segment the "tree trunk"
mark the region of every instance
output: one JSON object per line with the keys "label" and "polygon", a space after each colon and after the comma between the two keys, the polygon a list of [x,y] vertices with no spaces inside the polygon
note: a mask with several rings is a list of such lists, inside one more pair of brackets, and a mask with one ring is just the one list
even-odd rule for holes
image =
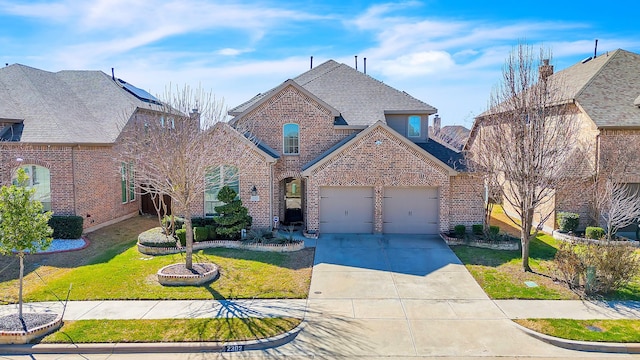
{"label": "tree trunk", "polygon": [[18,256],[19,256],[19,263],[20,267],[19,276],[19,290],[18,299],[19,297],[18,315],[20,320],[23,321],[23,314],[22,310],[23,300],[22,293],[23,295],[23,285],[24,263],[24,253],[20,252]]}
{"label": "tree trunk", "polygon": [[185,267],[189,270],[193,270],[192,258],[193,248],[193,230],[192,226],[191,215],[189,211],[186,211],[185,214],[186,239],[185,263]]}
{"label": "tree trunk", "polygon": [[522,261],[522,268],[524,272],[533,272],[529,264],[529,255],[530,235],[532,226],[533,216],[533,209],[526,211],[526,215],[522,221],[521,233]]}

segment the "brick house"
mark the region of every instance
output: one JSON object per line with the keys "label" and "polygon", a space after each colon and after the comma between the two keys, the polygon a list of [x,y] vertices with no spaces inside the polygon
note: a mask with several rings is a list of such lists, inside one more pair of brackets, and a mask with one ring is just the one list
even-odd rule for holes
{"label": "brick house", "polygon": [[122,128],[132,117],[156,115],[156,99],[145,92],[100,71],[62,71],[53,73],[18,64],[0,68],[0,183],[7,184],[12,181],[12,174],[17,167],[23,167],[30,176],[30,185],[36,189],[36,197],[43,202],[45,208],[59,215],[78,215],[83,217],[85,230],[92,230],[138,214],[140,201],[134,190],[131,173],[132,166],[116,163],[113,148]]}
{"label": "brick house", "polygon": [[[585,166],[581,169],[576,169],[576,173],[582,173],[587,180],[576,181],[572,189],[562,192],[557,192],[551,204],[554,213],[542,226],[547,232],[557,228],[555,222],[555,212],[564,211],[580,213],[582,229],[594,221],[590,212],[591,199],[587,195],[590,184],[588,178],[602,171],[623,153],[630,155],[624,162],[624,166],[616,165],[619,171],[617,175],[619,180],[636,188],[640,187],[640,167],[638,163],[640,156],[640,55],[620,49],[593,58],[590,57],[559,72],[553,74],[553,67],[547,66],[546,70],[551,72],[551,78],[558,78],[563,86],[563,101],[556,105],[568,107],[570,115],[578,119],[580,130],[580,137],[583,141],[587,153]],[[482,125],[482,115],[474,123],[466,148],[471,150]],[[621,230],[625,235],[635,238],[637,224]],[[513,211],[506,206],[504,210],[513,215]]]}
{"label": "brick house", "polygon": [[[216,203],[216,193],[222,185],[230,185],[236,189],[253,219],[253,227],[271,227],[274,216],[283,224],[299,224],[309,231],[327,233],[405,233],[432,234],[452,229],[457,224],[469,225],[483,222],[483,200],[478,180],[466,172],[460,153],[429,138],[429,116],[438,112],[435,108],[344,64],[329,60],[230,110],[229,146],[244,149],[249,156],[224,157],[227,152],[221,147],[220,158],[211,162],[221,164],[211,170],[215,178],[205,196],[203,207],[193,210],[211,216]],[[240,132],[252,134],[253,142],[249,142]]]}

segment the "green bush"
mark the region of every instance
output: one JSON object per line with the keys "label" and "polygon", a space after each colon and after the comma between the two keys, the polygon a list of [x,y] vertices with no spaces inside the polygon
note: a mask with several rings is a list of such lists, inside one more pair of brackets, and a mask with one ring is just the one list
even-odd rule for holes
{"label": "green bush", "polygon": [[466,226],[461,224],[454,226],[454,232],[457,238],[464,238],[464,237],[466,233]]}
{"label": "green bush", "polygon": [[171,229],[170,225],[172,216],[165,215],[162,220],[162,223],[163,227],[167,228],[168,232],[171,234],[172,230],[179,229],[183,228],[184,223],[184,219],[177,216],[173,216],[174,228],[175,229]]}
{"label": "green bush", "polygon": [[81,216],[69,215],[54,215],[49,220],[48,224],[53,230],[52,237],[56,239],[77,239],[81,238],[83,230],[83,219]]}
{"label": "green bush", "polygon": [[186,229],[179,229],[175,231],[175,234],[180,242],[182,246],[186,246]]}
{"label": "green bush", "polygon": [[580,220],[579,214],[575,213],[565,212],[559,212],[556,217],[560,231],[564,233],[572,232],[576,230],[579,224],[579,218]]}
{"label": "green bush", "polygon": [[585,237],[589,239],[601,239],[604,237],[605,233],[604,229],[600,227],[587,227],[585,231]]}
{"label": "green bush", "polygon": [[252,222],[252,217],[248,215],[248,209],[242,205],[242,201],[240,199],[236,199],[237,194],[233,189],[228,186],[223,186],[218,193],[218,200],[223,202],[224,204],[214,208],[216,212],[221,215],[213,218],[218,226],[216,232],[220,237],[228,239],[240,239],[241,229],[246,229],[250,227]]}
{"label": "green bush", "polygon": [[208,225],[216,225],[215,221],[213,217],[194,217],[190,220],[192,220],[192,226],[195,227],[205,227]]}
{"label": "green bush", "polygon": [[217,226],[212,224],[213,225],[206,225],[205,228],[206,228],[208,233],[207,238],[209,240],[216,240],[217,236],[216,235],[216,230]]}
{"label": "green bush", "polygon": [[472,227],[472,233],[475,235],[483,235],[484,229],[484,228],[483,224],[473,224]]}
{"label": "green bush", "polygon": [[205,227],[204,227],[197,226],[193,228],[194,237],[194,241],[197,242],[202,241],[206,241],[208,238],[209,234],[209,230]]}
{"label": "green bush", "polygon": [[490,226],[489,227],[489,235],[492,236],[496,236],[498,235],[500,231],[500,227],[498,226],[492,225]]}

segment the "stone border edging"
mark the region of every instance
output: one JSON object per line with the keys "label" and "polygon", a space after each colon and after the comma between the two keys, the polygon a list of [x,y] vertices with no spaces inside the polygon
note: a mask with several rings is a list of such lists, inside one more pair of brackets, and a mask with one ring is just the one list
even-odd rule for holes
{"label": "stone border edging", "polygon": [[15,344],[15,342],[22,344],[28,343],[34,339],[44,336],[56,330],[61,327],[63,321],[62,314],[57,314],[56,318],[51,322],[32,329],[27,331],[0,331],[0,350],[2,347],[2,345],[9,344]]}
{"label": "stone border edging", "polygon": [[[299,241],[289,244],[245,244],[238,240],[214,240],[210,241],[193,242],[193,250],[200,250],[219,247],[258,251],[281,252],[292,252],[304,249],[305,248],[304,241]],[[138,242],[137,244],[139,252],[146,255],[163,255],[180,253],[185,251],[184,247],[180,248],[174,247],[153,247],[144,245]]]}
{"label": "stone border edging", "polygon": [[440,233],[441,238],[449,245],[464,245],[482,248],[497,250],[508,250],[512,251],[519,250],[520,246],[519,242],[503,241],[505,242],[495,242],[473,241],[469,241],[465,239],[452,238],[448,236],[443,233]]}
{"label": "stone border edging", "polygon": [[599,342],[595,342],[572,340],[555,337],[538,332],[525,327],[515,322],[512,322],[522,331],[532,337],[555,346],[571,350],[608,353],[617,353],[640,354],[640,343],[621,343]]}
{"label": "stone border edging", "polygon": [[[590,239],[573,236],[568,234],[562,233],[557,230],[553,230],[552,237],[557,240],[568,241],[575,241],[585,243],[583,242],[595,243],[599,243],[601,240]],[[611,241],[607,243],[618,244],[629,245],[637,247],[640,247],[640,241],[621,241]]]}
{"label": "stone border edging", "polygon": [[[219,266],[216,264],[211,264],[213,269],[203,274],[192,274],[188,275],[176,274],[165,274],[162,272],[168,268],[178,265],[179,266],[184,266],[184,264],[171,264],[161,268],[157,273],[158,282],[164,286],[198,286],[212,281],[218,277],[219,273]],[[193,265],[199,264],[198,262]]]}
{"label": "stone border edging", "polygon": [[169,352],[184,353],[188,353],[196,351],[203,352],[234,352],[232,351],[226,351],[229,347],[238,346],[243,347],[241,351],[260,350],[281,346],[293,340],[305,327],[305,323],[303,319],[300,324],[288,332],[264,339],[231,342],[227,343],[223,342],[190,342],[160,343],[108,343],[86,344],[50,344],[0,345],[0,354],[22,355],[37,354],[113,354],[136,353],[164,353]]}

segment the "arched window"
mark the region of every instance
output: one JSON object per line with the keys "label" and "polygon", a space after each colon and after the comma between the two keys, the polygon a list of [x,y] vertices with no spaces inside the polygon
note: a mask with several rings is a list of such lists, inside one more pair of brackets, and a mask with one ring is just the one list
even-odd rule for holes
{"label": "arched window", "polygon": [[222,205],[224,204],[217,199],[218,193],[222,187],[226,186],[230,187],[239,194],[239,179],[237,167],[230,165],[223,165],[221,166],[209,168],[205,176],[207,187],[205,191],[204,206],[205,216],[212,216],[216,214],[215,207]]}
{"label": "arched window", "polygon": [[299,124],[289,123],[283,126],[283,154],[299,154]]}
{"label": "arched window", "polygon": [[[30,165],[22,165],[21,167],[26,173],[29,178],[27,186],[36,190],[34,194],[34,199],[39,201],[42,203],[44,211],[51,211],[51,199],[50,176],[50,172],[48,168],[37,165]],[[15,178],[12,181],[15,185],[17,180]]]}

